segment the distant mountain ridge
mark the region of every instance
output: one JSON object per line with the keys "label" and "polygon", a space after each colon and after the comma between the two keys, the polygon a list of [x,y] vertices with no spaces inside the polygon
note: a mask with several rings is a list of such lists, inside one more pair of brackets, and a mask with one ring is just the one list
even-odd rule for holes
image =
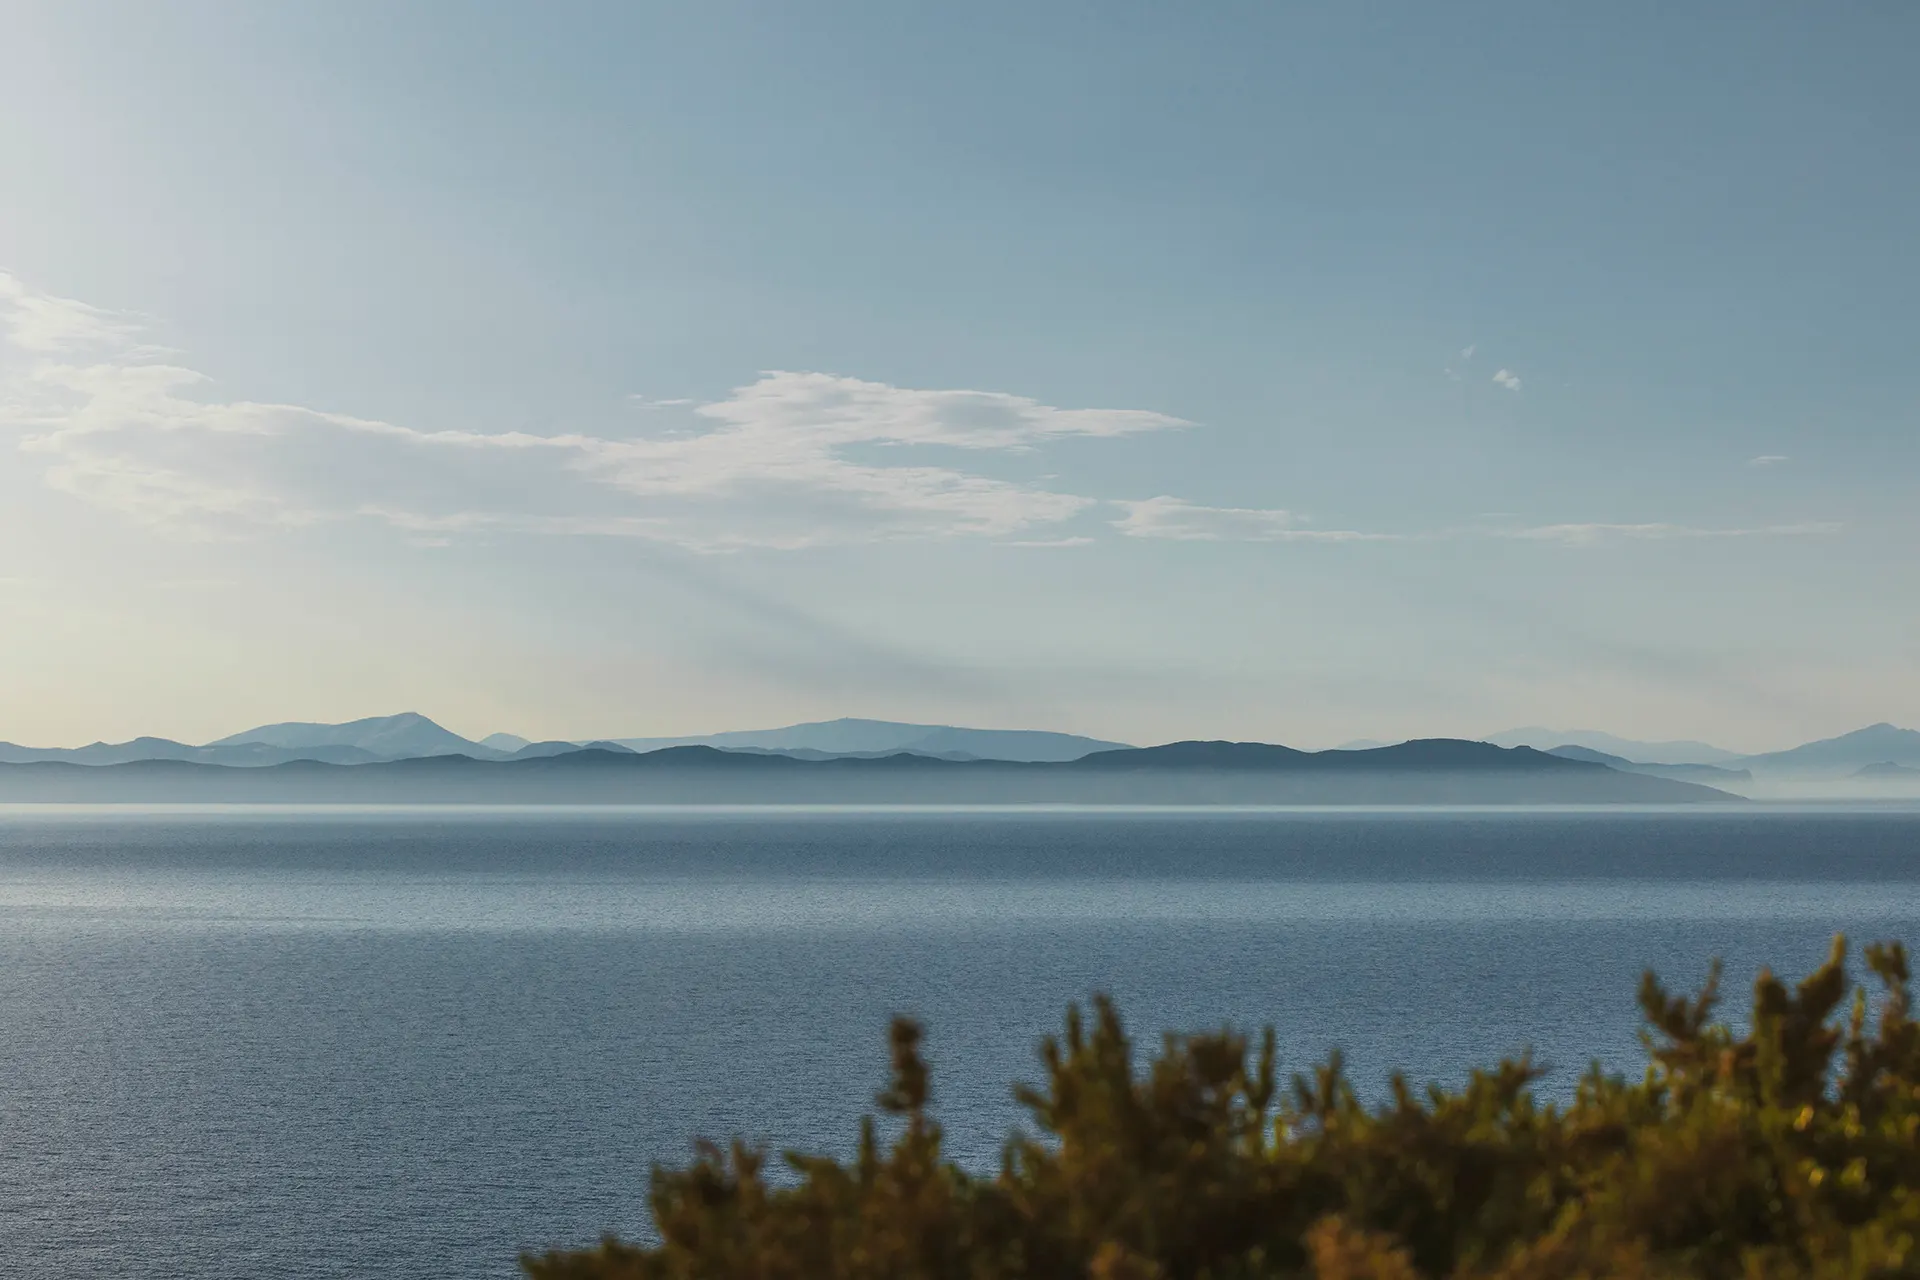
{"label": "distant mountain ridge", "polygon": [[1920,766],[1920,733],[1883,722],[1847,734],[1808,743],[1786,750],[1745,757],[1741,763],[1756,772],[1795,773],[1826,775],[1847,774],[1871,764],[1888,763],[1903,766]]}
{"label": "distant mountain ridge", "polygon": [[1128,744],[1040,730],[998,730],[846,718],[829,721],[802,723],[769,730],[732,731],[688,737],[615,739],[622,745],[643,752],[678,746],[704,745],[726,750],[744,749],[821,752],[836,755],[907,752],[932,756],[953,755],[1022,762],[1065,762],[1097,751],[1125,748]]}
{"label": "distant mountain ridge", "polygon": [[1920,781],[1920,769],[1891,762],[1882,761],[1863,766],[1850,775],[1853,778],[1867,781],[1888,780],[1908,782]]}
{"label": "distant mountain ridge", "polygon": [[64,761],[92,765],[113,765],[148,760],[172,760],[231,766],[267,767],[302,760],[347,765],[435,755],[462,754],[484,759],[504,759],[510,754],[475,743],[447,730],[422,714],[410,712],[337,724],[290,722],[261,726],[197,746],[162,738],[141,737],[122,743],[97,742],[80,748],[33,748],[0,742],[0,762]]}
{"label": "distant mountain ridge", "polygon": [[532,745],[529,740],[518,735],[509,733],[493,733],[480,740],[480,745],[496,750],[511,753]]}
{"label": "distant mountain ridge", "polygon": [[0,742],[0,764],[55,760],[103,766],[145,760],[184,760],[211,764],[268,766],[302,759],[347,764],[453,755],[491,761],[562,754],[588,747],[640,752],[697,744],[730,751],[790,753],[801,759],[888,755],[902,751],[953,760],[990,759],[1023,762],[1061,762],[1128,744],[1048,731],[987,729],[851,719],[793,725],[769,730],[735,731],[695,737],[532,741],[511,733],[495,733],[478,742],[456,734],[416,711],[339,723],[285,722],[259,726],[198,746],[157,738],[140,738],[120,744],[98,743],[79,748],[33,748]]}
{"label": "distant mountain ridge", "polygon": [[261,743],[238,743],[226,746],[193,746],[168,739],[143,737],[120,743],[97,742],[80,748],[33,748],[0,742],[0,763],[65,762],[93,766],[108,766],[149,760],[171,760],[230,766],[272,766],[296,760],[313,760],[342,765],[374,762],[387,758],[350,746],[328,746],[300,749],[281,748]]}
{"label": "distant mountain ridge", "polygon": [[667,747],[644,754],[599,747],[502,761],[450,755],[341,766],[301,760],[267,768],[231,768],[172,760],[151,760],[101,767],[58,762],[0,765],[0,800],[98,802],[261,802],[749,804],[1360,804],[1662,804],[1736,801],[1740,798],[1705,786],[1615,770],[1604,765],[1465,740],[1429,739],[1374,750],[1309,752],[1263,743],[1187,742],[1100,752],[1068,762],[953,761],[909,753],[807,760],[777,753],[729,751],[703,745]]}
{"label": "distant mountain ridge", "polygon": [[[1560,742],[1543,748],[1555,754],[1602,763],[1619,770],[1693,781],[1775,799],[1812,798],[1891,798],[1920,795],[1920,732],[1881,722],[1852,732],[1778,751],[1736,756],[1699,742],[1638,743],[1593,731],[1561,732],[1537,729],[1513,730],[1488,740],[1506,742],[1525,738],[1537,741],[1579,737],[1591,742],[1613,740],[1619,750],[1604,750],[1582,743]],[[1721,755],[1714,763],[1665,763],[1680,755],[1703,756],[1703,750]]]}
{"label": "distant mountain ridge", "polygon": [[[1156,753],[1154,767],[1241,770],[1341,754],[1378,761],[1385,750],[1408,760],[1422,748],[1416,743],[1347,742],[1334,753],[1301,751],[1271,744],[1186,742],[1142,749],[1078,735],[1036,730],[999,730],[849,718],[695,737],[532,741],[514,734],[496,732],[477,742],[453,732],[416,711],[339,723],[287,722],[259,726],[199,746],[154,736],[71,748],[35,748],[0,742],[0,764],[61,763],[105,768],[147,761],[266,769],[302,761],[344,766],[454,756],[496,762],[562,757],[591,749],[614,754],[653,753],[697,746],[735,755],[779,756],[805,762],[910,757],[948,763],[987,762],[1058,764],[1084,760],[1094,769],[1110,768],[1106,756],[1142,764],[1141,751]],[[1607,767],[1618,772],[1700,784],[1768,798],[1865,796],[1861,787],[1872,783],[1883,797],[1920,792],[1920,732],[1884,723],[1780,751],[1743,756],[1697,741],[1638,742],[1593,730],[1516,729],[1483,742],[1493,750],[1518,748]],[[1323,763],[1296,766],[1313,771],[1330,767]],[[1463,739],[1427,739],[1429,743],[1460,743]],[[1613,743],[1618,751],[1590,744]]]}
{"label": "distant mountain ridge", "polygon": [[351,747],[388,759],[475,752],[493,753],[493,749],[455,734],[418,712],[408,712],[395,715],[365,718],[341,724],[289,722],[261,726],[211,742],[211,747],[257,744],[292,750],[342,746]]}
{"label": "distant mountain ridge", "polygon": [[1535,725],[1489,735],[1482,740],[1504,747],[1526,746],[1543,752],[1562,746],[1578,746],[1641,764],[1725,764],[1742,758],[1740,753],[1693,740],[1639,741],[1592,729],[1556,730]]}
{"label": "distant mountain ridge", "polygon": [[1615,755],[1576,745],[1566,745],[1550,749],[1548,754],[1600,764],[1619,770],[1701,783],[1710,786],[1736,788],[1753,780],[1749,770],[1702,764],[1651,764],[1629,760]]}

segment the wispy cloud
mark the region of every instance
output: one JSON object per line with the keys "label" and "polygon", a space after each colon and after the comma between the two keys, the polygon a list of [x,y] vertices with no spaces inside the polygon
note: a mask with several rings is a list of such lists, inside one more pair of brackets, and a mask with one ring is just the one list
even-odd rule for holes
{"label": "wispy cloud", "polygon": [[1126,515],[1110,523],[1128,537],[1189,541],[1224,542],[1340,542],[1397,540],[1401,535],[1344,530],[1303,529],[1301,518],[1286,510],[1203,506],[1163,495],[1151,499],[1119,502]]}
{"label": "wispy cloud", "polygon": [[1786,455],[1763,454],[1749,459],[1748,465],[1754,467],[1769,467],[1790,461]]}
{"label": "wispy cloud", "polygon": [[[434,431],[293,405],[221,399],[211,378],[140,342],[140,327],[128,316],[34,291],[9,274],[0,276],[0,431],[10,431],[47,486],[121,515],[178,533],[206,535],[353,521],[375,521],[423,544],[490,534],[640,538],[700,551],[804,547],[901,539],[977,538],[1030,547],[1074,547],[1090,542],[1085,518],[1104,505],[1121,513],[1107,524],[1126,538],[1201,543],[1359,543],[1501,538],[1573,546],[1656,540],[1826,534],[1838,528],[1821,522],[1722,529],[1678,523],[1576,523],[1398,532],[1318,528],[1292,509],[1210,506],[1171,495],[1115,501],[1066,488],[1032,457],[1064,440],[1104,440],[1187,428],[1183,419],[1147,410],[1065,408],[1001,391],[918,389],[818,372],[769,371],[711,402],[633,397],[659,429],[643,434]],[[1503,367],[1493,381],[1517,391],[1520,378]],[[1764,454],[1754,466],[1785,460]]]}
{"label": "wispy cloud", "polygon": [[125,344],[139,328],[133,317],[96,308],[85,303],[36,291],[9,273],[0,270],[0,331],[9,345],[23,352],[41,355]]}
{"label": "wispy cloud", "polygon": [[1520,376],[1506,368],[1501,368],[1492,375],[1491,381],[1508,391],[1519,392],[1522,388],[1522,382]]}
{"label": "wispy cloud", "polygon": [[[0,299],[0,333],[9,347],[33,359],[0,390],[0,424],[21,432],[21,448],[42,461],[46,484],[138,520],[192,532],[370,518],[426,539],[489,531],[647,537],[699,549],[803,546],[900,538],[1012,538],[1060,525],[1100,500],[1004,474],[1005,463],[1068,438],[1110,438],[1186,427],[1182,419],[1150,411],[1063,408],[1004,392],[916,389],[815,372],[771,371],[711,403],[648,402],[674,421],[656,435],[616,438],[586,433],[430,431],[292,405],[219,400],[210,379],[193,369],[149,359],[126,321],[78,303],[34,293],[8,275]],[[88,347],[84,363],[64,357]]]}

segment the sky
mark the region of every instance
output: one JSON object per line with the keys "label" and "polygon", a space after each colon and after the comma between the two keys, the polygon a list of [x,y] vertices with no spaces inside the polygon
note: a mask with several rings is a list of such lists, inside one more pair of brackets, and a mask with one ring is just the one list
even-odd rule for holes
{"label": "sky", "polygon": [[1200,736],[1320,745],[1547,725],[1766,750],[1884,720],[1920,725],[1920,376],[1913,302],[1920,293],[1920,7],[1883,4],[1019,3],[100,3],[0,4],[0,740],[58,746],[152,734],[200,742],[263,722],[423,711],[459,733],[578,738],[686,734],[848,716],[1080,732],[1137,744]]}

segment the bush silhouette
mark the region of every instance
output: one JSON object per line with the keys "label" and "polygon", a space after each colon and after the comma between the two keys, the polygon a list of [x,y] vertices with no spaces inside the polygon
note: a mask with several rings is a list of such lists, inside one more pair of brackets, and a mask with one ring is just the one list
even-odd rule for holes
{"label": "bush silhouette", "polygon": [[655,1171],[651,1201],[660,1243],[645,1247],[608,1238],[595,1249],[522,1259],[535,1280],[620,1280],[1061,1277],[1125,1280],[1264,1277],[1533,1280],[1585,1277],[1888,1277],[1920,1274],[1920,1034],[1911,1013],[1907,956],[1897,943],[1865,950],[1879,996],[1851,986],[1842,938],[1825,964],[1793,988],[1761,972],[1744,1036],[1713,1020],[1719,967],[1696,997],[1672,997],[1650,973],[1640,987],[1649,1066],[1637,1082],[1591,1071],[1563,1107],[1534,1100],[1535,1068],[1524,1058],[1474,1073],[1460,1090],[1415,1090],[1396,1076],[1390,1101],[1372,1110],[1359,1104],[1336,1058],[1284,1091],[1276,1085],[1272,1029],[1256,1045],[1234,1031],[1169,1038],[1142,1071],[1117,1011],[1103,999],[1043,1045],[1044,1085],[1017,1091],[1041,1136],[1011,1139],[997,1176],[976,1178],[944,1161],[916,1024],[896,1020],[891,1031],[892,1081],[876,1100],[900,1130],[884,1150],[868,1116],[851,1162],[788,1154],[793,1176],[770,1184],[759,1149],[705,1145],[688,1169]]}

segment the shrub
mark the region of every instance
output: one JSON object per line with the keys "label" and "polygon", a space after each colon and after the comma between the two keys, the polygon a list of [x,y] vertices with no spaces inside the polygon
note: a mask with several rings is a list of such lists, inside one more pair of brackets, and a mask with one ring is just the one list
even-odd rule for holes
{"label": "shrub", "polygon": [[1474,1073],[1460,1090],[1415,1090],[1396,1076],[1390,1101],[1371,1110],[1358,1102],[1337,1059],[1278,1089],[1271,1028],[1255,1046],[1235,1031],[1169,1038],[1143,1071],[1115,1008],[1102,998],[1043,1045],[1044,1086],[1017,1091],[1041,1136],[1012,1138],[997,1176],[976,1178],[943,1160],[915,1023],[893,1023],[891,1084],[876,1100],[900,1131],[884,1149],[868,1116],[851,1162],[787,1154],[794,1176],[769,1183],[759,1149],[705,1145],[689,1168],[655,1171],[651,1201],[660,1243],[645,1247],[608,1238],[595,1249],[522,1259],[535,1280],[622,1280],[1060,1277],[1127,1280],[1285,1276],[1340,1280],[1458,1277],[1513,1280],[1584,1277],[1860,1277],[1920,1274],[1920,1034],[1911,1015],[1907,955],[1897,943],[1866,949],[1879,1000],[1850,985],[1844,940],[1836,940],[1830,959],[1795,988],[1761,972],[1744,1036],[1713,1020],[1719,968],[1696,997],[1672,997],[1650,973],[1640,988],[1649,1066],[1637,1082],[1592,1071],[1562,1107],[1534,1099],[1535,1068],[1524,1058]]}

